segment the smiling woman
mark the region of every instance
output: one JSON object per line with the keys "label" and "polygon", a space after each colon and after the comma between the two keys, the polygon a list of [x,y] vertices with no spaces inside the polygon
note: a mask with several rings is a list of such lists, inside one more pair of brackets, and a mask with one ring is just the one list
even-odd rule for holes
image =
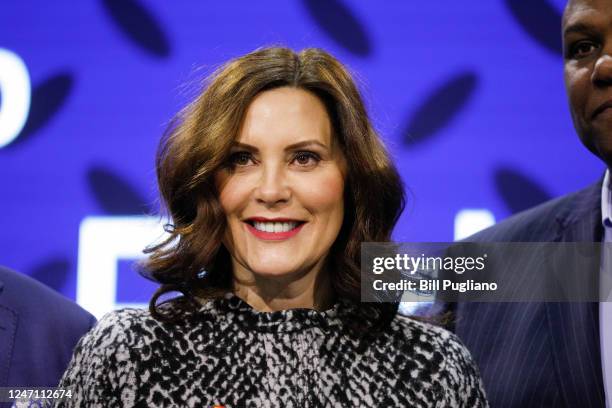
{"label": "smiling woman", "polygon": [[[403,186],[397,172],[369,121],[361,97],[347,70],[329,54],[317,49],[307,49],[298,54],[288,49],[279,47],[260,50],[229,62],[212,74],[204,91],[178,115],[161,144],[157,162],[160,191],[173,221],[173,231],[168,241],[150,249],[152,254],[145,268],[147,274],[163,284],[157,295],[179,289],[189,299],[219,298],[231,290],[261,311],[305,306],[323,311],[336,296],[358,301],[360,297],[360,242],[387,242],[404,206]],[[273,232],[281,225],[269,223],[276,220],[298,222],[298,227],[284,234]],[[387,316],[390,305],[373,305]],[[152,313],[162,314],[155,305],[156,295],[151,302]]]}
{"label": "smiling woman", "polygon": [[[328,252],[339,233],[344,215],[344,184],[346,165],[341,149],[333,140],[331,123],[324,105],[314,94],[299,88],[285,86],[261,92],[250,104],[237,139],[237,147],[232,149],[228,165],[217,173],[216,184],[228,226],[223,243],[232,256],[232,267],[236,293],[257,309],[271,310],[305,306],[324,310],[331,305],[330,271],[323,269]],[[315,281],[319,281],[319,290],[315,292]]]}
{"label": "smiling woman", "polygon": [[[401,179],[368,119],[362,99],[346,69],[333,57],[320,49],[307,49],[298,53],[286,48],[264,48],[231,61],[214,73],[200,96],[180,113],[161,143],[156,165],[160,190],[172,221],[171,238],[150,249],[145,273],[162,284],[151,301],[149,310],[124,309],[107,314],[80,342],[60,385],[74,390],[73,399],[62,401],[59,406],[207,406],[218,404],[234,407],[409,406],[481,407],[487,405],[477,368],[459,340],[447,331],[397,314],[397,304],[360,303],[360,243],[387,242],[405,203]],[[181,291],[183,296],[157,304],[158,296],[171,291]]]}

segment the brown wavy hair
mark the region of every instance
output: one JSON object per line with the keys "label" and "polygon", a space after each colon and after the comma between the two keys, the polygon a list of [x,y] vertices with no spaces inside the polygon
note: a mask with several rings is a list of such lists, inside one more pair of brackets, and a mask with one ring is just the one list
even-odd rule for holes
{"label": "brown wavy hair", "polygon": [[148,305],[155,318],[171,320],[175,318],[160,312],[157,300],[161,295],[175,291],[183,292],[185,304],[198,305],[195,297],[217,298],[232,289],[232,275],[230,255],[222,243],[226,222],[214,181],[214,173],[225,165],[250,102],[262,91],[285,86],[303,89],[317,95],[325,106],[332,123],[335,138],[346,157],[348,168],[344,191],[345,214],[341,230],[328,255],[328,263],[332,288],[336,296],[359,301],[361,296],[360,275],[360,246],[362,242],[388,242],[394,227],[405,206],[404,189],[399,175],[369,119],[361,96],[350,74],[340,62],[324,50],[309,47],[297,53],[286,47],[271,47],[260,49],[227,62],[209,77],[202,92],[174,118],[160,143],[156,159],[156,167],[159,191],[171,221],[166,230],[171,234],[167,240],[144,251],[150,255],[142,265],[141,273],[161,284]]}

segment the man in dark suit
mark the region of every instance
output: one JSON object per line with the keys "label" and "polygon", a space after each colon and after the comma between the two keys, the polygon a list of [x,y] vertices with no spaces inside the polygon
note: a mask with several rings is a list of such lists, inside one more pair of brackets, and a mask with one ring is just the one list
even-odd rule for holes
{"label": "man in dark suit", "polygon": [[22,274],[0,267],[0,387],[56,387],[71,358],[73,350],[80,337],[88,331],[96,322],[94,317],[74,303],[40,283]]}
{"label": "man in dark suit", "polygon": [[[593,407],[603,408],[612,406],[612,303],[579,302],[569,303],[465,303],[454,304],[456,316],[452,329],[457,333],[472,353],[480,368],[491,407]],[[612,168],[612,0],[570,0],[564,12],[563,23],[564,71],[573,122],[583,144],[606,164],[608,168]],[[612,228],[611,203],[608,171],[605,178],[582,190],[518,214],[467,239],[477,242],[612,242],[612,233],[604,230]],[[576,271],[592,282],[598,282],[602,274],[612,273],[599,265],[591,270]]]}

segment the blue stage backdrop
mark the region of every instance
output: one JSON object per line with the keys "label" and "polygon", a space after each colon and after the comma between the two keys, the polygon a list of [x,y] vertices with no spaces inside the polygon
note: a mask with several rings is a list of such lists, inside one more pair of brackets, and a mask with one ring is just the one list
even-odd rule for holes
{"label": "blue stage backdrop", "polygon": [[358,79],[372,117],[403,176],[410,200],[393,236],[400,241],[450,241],[545,200],[585,186],[602,175],[603,165],[581,146],[571,124],[563,85],[559,22],[564,2],[548,0],[500,0],[465,2],[425,2],[395,1],[380,3],[339,0],[323,0],[235,2],[102,0],[82,2],[3,2],[0,8],[0,217],[0,263],[30,275],[76,300],[97,315],[121,305],[146,302],[156,286],[135,274],[133,265],[143,247],[160,236],[157,214],[154,152],[168,119],[193,95],[192,86],[224,61],[266,45],[279,44],[297,48],[324,47],[350,67]]}

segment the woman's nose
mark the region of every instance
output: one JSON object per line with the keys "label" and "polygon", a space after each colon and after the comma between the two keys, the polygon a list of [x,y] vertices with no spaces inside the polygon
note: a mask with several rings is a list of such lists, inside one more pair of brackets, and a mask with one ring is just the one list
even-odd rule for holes
{"label": "woman's nose", "polygon": [[271,164],[273,165],[264,165],[255,191],[255,199],[263,204],[270,205],[274,205],[280,202],[287,202],[291,196],[291,190],[287,182],[287,176],[285,171],[281,165]]}

